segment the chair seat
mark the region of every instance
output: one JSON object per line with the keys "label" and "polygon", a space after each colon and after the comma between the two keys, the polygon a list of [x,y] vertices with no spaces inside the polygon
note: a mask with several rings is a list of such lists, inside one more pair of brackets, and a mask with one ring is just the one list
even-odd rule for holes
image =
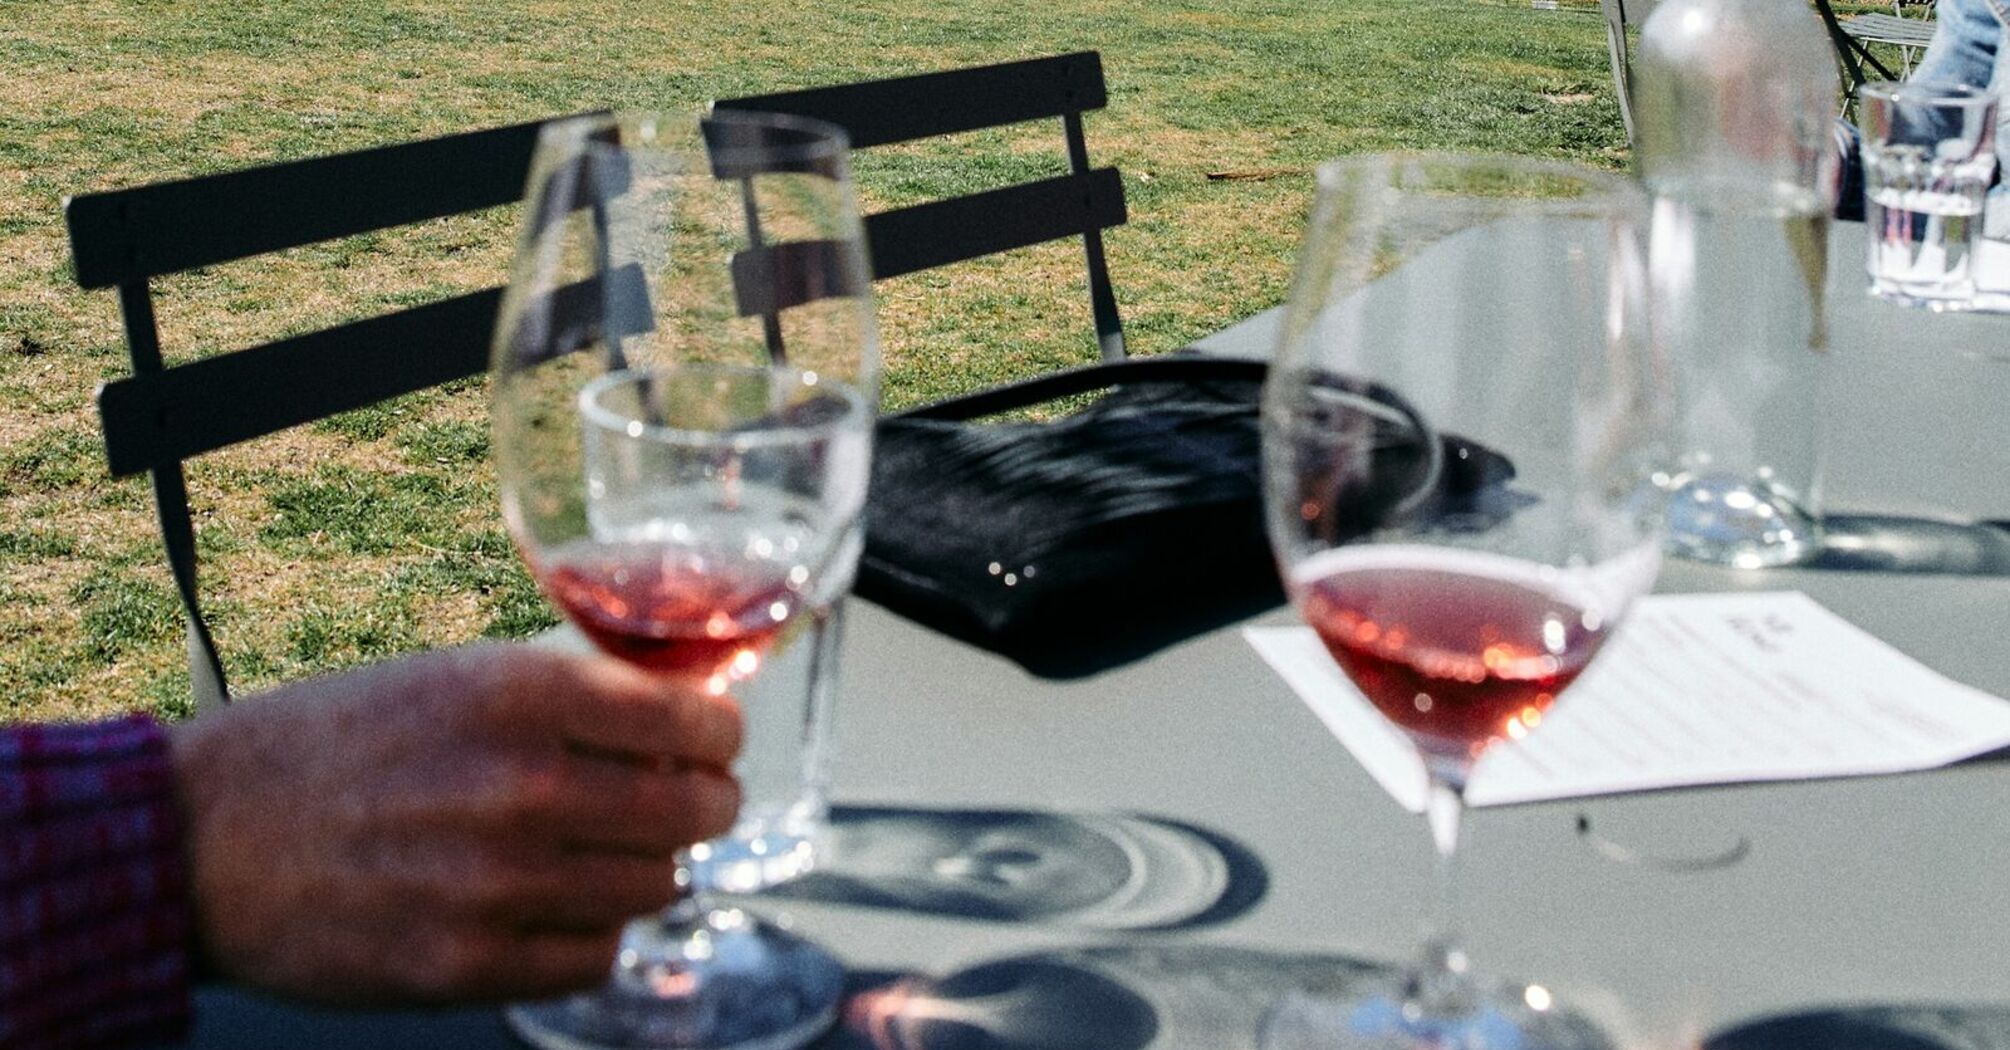
{"label": "chair seat", "polygon": [[1865,42],[1887,44],[1910,48],[1924,48],[1930,44],[1937,24],[1933,19],[1905,18],[1887,14],[1864,14],[1841,20],[1840,24],[1843,31],[1853,38]]}

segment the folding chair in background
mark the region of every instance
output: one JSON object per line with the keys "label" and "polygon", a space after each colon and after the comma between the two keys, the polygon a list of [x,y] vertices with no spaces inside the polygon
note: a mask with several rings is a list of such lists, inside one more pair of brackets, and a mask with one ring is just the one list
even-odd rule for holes
{"label": "folding chair in background", "polygon": [[104,384],[98,400],[110,470],[115,477],[150,471],[160,532],[185,615],[191,680],[199,710],[227,702],[228,683],[199,598],[197,554],[183,463],[213,450],[486,371],[499,286],[165,368],[151,289],[154,278],[321,242],[514,203],[521,198],[539,122],[76,197],[65,206],[77,281],[84,289],[117,288],[133,375]]}
{"label": "folding chair in background", "polygon": [[1107,96],[1100,55],[1091,51],[904,77],[721,100],[715,108],[783,113],[823,120],[846,129],[854,151],[1038,120],[1059,118],[1068,160],[1068,174],[867,215],[863,219],[876,281],[1068,237],[1082,238],[1092,312],[1101,358],[1107,361],[1125,358],[1124,334],[1104,255],[1102,232],[1127,220],[1122,180],[1114,167],[1091,168],[1082,125],[1082,113],[1106,106]]}
{"label": "folding chair in background", "polygon": [[1601,9],[1606,23],[1608,52],[1623,124],[1630,144],[1637,144],[1632,101],[1632,86],[1628,38],[1628,29],[1637,31],[1658,5],[1661,0],[1601,0]]}

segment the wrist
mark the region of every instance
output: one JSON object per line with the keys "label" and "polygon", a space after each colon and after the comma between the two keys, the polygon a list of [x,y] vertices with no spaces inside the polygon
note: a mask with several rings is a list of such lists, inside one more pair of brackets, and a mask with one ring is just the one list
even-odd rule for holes
{"label": "wrist", "polygon": [[207,804],[206,789],[215,766],[211,757],[217,741],[217,717],[199,717],[166,727],[166,739],[172,770],[173,785],[172,796],[178,828],[177,858],[184,876],[185,898],[188,921],[185,942],[191,982],[204,983],[220,980],[225,976],[214,957],[204,932],[204,898],[198,852],[198,838]]}

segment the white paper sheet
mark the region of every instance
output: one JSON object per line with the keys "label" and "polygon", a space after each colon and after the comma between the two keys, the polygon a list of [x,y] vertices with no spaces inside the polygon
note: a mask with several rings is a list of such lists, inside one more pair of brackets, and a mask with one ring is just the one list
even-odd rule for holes
{"label": "white paper sheet", "polygon": [[[2010,702],[1947,679],[1797,592],[1649,596],[1637,603],[1626,624],[1526,740],[1494,746],[1477,766],[1466,793],[1469,805],[1484,806],[1688,785],[1876,774],[1935,767],[2010,746]],[[1422,764],[1407,737],[1387,721],[1348,683],[1309,627],[1247,629],[1251,644],[1382,786],[1407,809],[1422,813],[1427,795]]]}

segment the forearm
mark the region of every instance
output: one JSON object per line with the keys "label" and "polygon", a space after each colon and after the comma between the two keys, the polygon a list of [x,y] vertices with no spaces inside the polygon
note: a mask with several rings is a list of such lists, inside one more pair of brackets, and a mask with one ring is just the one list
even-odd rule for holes
{"label": "forearm", "polygon": [[32,726],[0,731],[0,935],[0,1047],[57,1047],[98,1050],[174,1038],[186,1029],[189,1015],[190,925],[181,831],[165,737],[150,719],[136,717],[81,726]]}

